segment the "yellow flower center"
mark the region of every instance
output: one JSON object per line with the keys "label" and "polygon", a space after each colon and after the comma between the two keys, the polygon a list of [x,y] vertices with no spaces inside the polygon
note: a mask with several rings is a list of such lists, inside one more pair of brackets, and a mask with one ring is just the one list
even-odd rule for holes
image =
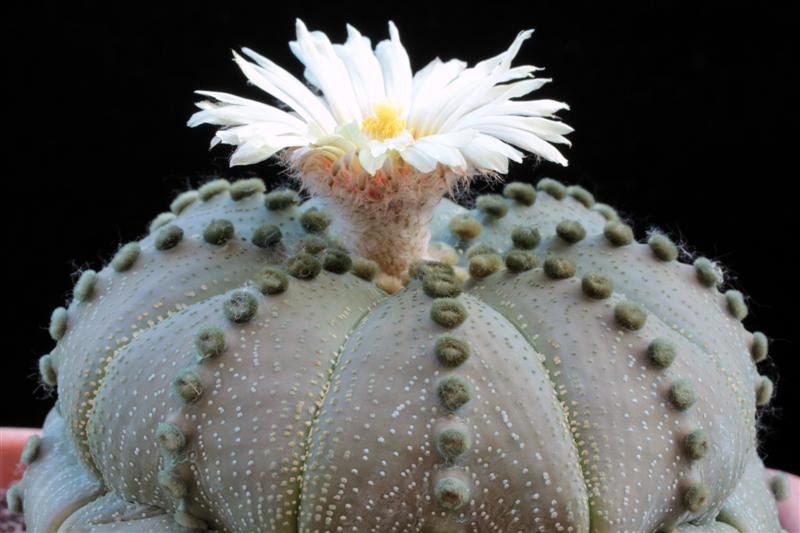
{"label": "yellow flower center", "polygon": [[401,133],[406,129],[406,121],[400,117],[401,110],[400,107],[389,102],[382,102],[374,105],[374,115],[368,117],[362,121],[361,130],[366,134],[373,139],[382,141],[386,139],[395,137]]}

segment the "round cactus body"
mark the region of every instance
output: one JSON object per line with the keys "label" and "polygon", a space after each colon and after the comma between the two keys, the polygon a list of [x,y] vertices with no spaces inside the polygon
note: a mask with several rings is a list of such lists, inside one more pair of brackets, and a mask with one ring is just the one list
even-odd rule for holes
{"label": "round cactus body", "polygon": [[[40,440],[26,447],[27,472],[17,489],[31,531],[198,530],[237,531],[568,531],[583,532],[638,531],[779,531],[775,501],[756,451],[757,401],[763,401],[756,362],[766,356],[764,335],[748,333],[718,287],[708,285],[696,267],[659,253],[646,243],[609,238],[606,216],[567,193],[559,198],[552,179],[529,201],[495,195],[472,211],[442,198],[429,224],[431,255],[449,248],[449,264],[429,258],[413,264],[393,293],[380,287],[383,274],[364,276],[366,258],[352,257],[341,244],[335,222],[324,227],[307,221],[327,219],[325,199],[276,204],[261,186],[215,183],[215,194],[185,193],[178,198],[192,198],[168,223],[122,251],[125,257],[80,280],[73,301],[53,316],[58,339],[43,376],[60,394]],[[506,254],[516,250],[535,256],[535,266],[469,274],[476,258]],[[469,216],[479,223],[480,234],[466,241],[449,222]],[[564,228],[581,228],[581,239],[563,238]],[[265,224],[277,238],[263,239]]]}
{"label": "round cactus body", "polygon": [[567,105],[553,100],[516,100],[550,80],[535,78],[536,67],[510,65],[531,30],[521,31],[507,51],[474,65],[437,59],[413,76],[396,27],[375,47],[350,25],[346,44],[336,45],[298,20],[292,51],[305,65],[306,84],[248,48],[233,58],[251,82],[285,104],[281,108],[225,93],[206,91],[188,125],[219,125],[212,144],[236,145],[230,164],[256,164],[277,154],[301,190],[271,190],[258,178],[212,181],[178,195],[139,240],[123,244],[104,268],[82,272],[69,303],[53,310],[48,330],[56,346],[39,360],[42,383],[59,393],[40,438],[26,444],[21,461],[29,466],[23,480],[9,491],[12,507],[24,510],[31,532],[179,531],[345,533],[621,532],[737,533],[779,531],[775,496],[786,492],[779,479],[768,483],[757,450],[757,415],[773,396],[775,383],[756,369],[768,356],[768,337],[743,327],[748,311],[743,292],[728,287],[720,266],[706,257],[692,258],[662,233],[639,242],[633,227],[584,188],[545,178],[534,184],[513,182],[475,199],[472,210],[446,199],[482,175],[497,178],[528,152],[559,165],[568,162],[553,144],[568,144],[569,127],[554,116]]}

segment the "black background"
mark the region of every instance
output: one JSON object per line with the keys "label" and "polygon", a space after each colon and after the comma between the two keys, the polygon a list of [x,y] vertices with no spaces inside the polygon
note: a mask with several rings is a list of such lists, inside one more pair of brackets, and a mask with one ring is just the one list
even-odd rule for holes
{"label": "black background", "polygon": [[797,297],[795,256],[797,195],[794,191],[796,130],[789,123],[790,96],[797,96],[789,81],[798,65],[791,48],[792,16],[762,3],[745,4],[587,7],[573,2],[528,2],[522,7],[497,2],[451,5],[376,2],[370,7],[340,1],[319,5],[291,2],[157,4],[97,2],[33,3],[5,16],[4,50],[12,56],[5,64],[5,86],[13,91],[2,103],[6,140],[4,161],[6,298],[7,316],[4,331],[2,425],[39,425],[54,399],[37,385],[36,359],[53,348],[46,329],[51,309],[65,303],[79,268],[100,268],[121,243],[143,236],[147,222],[166,209],[173,195],[211,175],[236,176],[255,171],[271,185],[279,179],[275,166],[266,163],[232,172],[227,168],[227,147],[208,151],[212,128],[187,129],[184,122],[193,111],[194,89],[219,90],[261,99],[232,63],[230,49],[248,45],[300,76],[302,71],[286,44],[294,38],[294,18],[299,15],[311,29],[325,30],[334,42],[344,41],[346,21],[376,42],[388,36],[386,20],[395,20],[416,72],[434,57],[463,59],[471,64],[504,51],[520,29],[536,28],[533,38],[525,42],[514,64],[542,65],[555,81],[528,98],[556,98],[572,105],[561,117],[575,129],[566,170],[546,163],[536,168],[531,159],[513,168],[509,178],[533,181],[546,175],[582,185],[635,221],[638,238],[653,226],[663,229],[698,253],[722,261],[731,275],[731,286],[746,293],[751,312],[745,323],[750,331],[763,330],[771,339],[771,362],[759,366],[777,382],[777,398],[762,416],[762,451],[771,466],[800,471],[794,440],[800,372],[794,341]]}

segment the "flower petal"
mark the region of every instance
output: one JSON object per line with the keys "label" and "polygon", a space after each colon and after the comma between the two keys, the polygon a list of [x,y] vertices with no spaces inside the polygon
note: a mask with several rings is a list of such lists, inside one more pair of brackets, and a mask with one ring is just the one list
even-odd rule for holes
{"label": "flower petal", "polygon": [[258,64],[253,64],[247,61],[235,52],[232,53],[237,64],[251,83],[270,94],[290,107],[308,122],[314,122],[323,131],[333,131],[336,123],[330,112],[317,96],[315,95],[298,80],[286,71],[266,58],[246,48],[242,50]]}
{"label": "flower petal", "polygon": [[229,164],[231,167],[245,165],[254,164],[268,159],[280,149],[263,143],[244,143],[239,145],[230,158]]}
{"label": "flower petal", "polygon": [[[279,151],[290,146],[301,146],[305,144],[305,138],[290,135],[276,136],[268,136],[260,134],[249,137],[242,137],[240,134],[236,136],[236,142],[228,142],[223,138],[222,142],[228,144],[237,144],[238,146],[232,155],[230,161],[230,166],[247,165],[257,163],[265,160],[271,157]],[[223,134],[231,130],[223,130],[216,135]]]}
{"label": "flower petal", "polygon": [[491,135],[506,142],[538,155],[545,159],[562,165],[567,167],[567,161],[557,149],[546,141],[535,134],[521,129],[495,124],[488,124],[480,128],[481,133]]}
{"label": "flower petal", "polygon": [[421,132],[426,126],[424,120],[430,112],[431,106],[437,98],[436,97],[442,90],[466,68],[466,63],[459,60],[451,60],[444,63],[437,57],[414,75],[412,90],[412,101],[407,120],[409,127]]}
{"label": "flower petal", "polygon": [[475,106],[473,109],[467,111],[460,116],[456,114],[451,115],[441,126],[438,130],[443,132],[470,127],[470,123],[487,115],[495,114],[494,110],[496,106],[512,98],[522,96],[538,89],[551,80],[546,78],[537,78],[493,87],[486,92],[483,98],[474,102]]}
{"label": "flower petal", "polygon": [[510,48],[507,50],[491,58],[482,61],[476,64],[474,68],[477,71],[486,74],[488,74],[497,68],[505,66],[505,70],[510,66],[510,62],[517,54],[523,42],[529,38],[533,33],[534,29],[529,29],[518,33]]}
{"label": "flower petal", "polygon": [[484,132],[487,127],[495,125],[514,128],[526,131],[534,134],[548,141],[566,144],[571,144],[563,135],[573,132],[573,128],[562,122],[539,117],[524,117],[504,115],[505,116],[486,116],[474,121],[468,121],[467,126]]}
{"label": "flower petal", "polygon": [[475,145],[470,145],[463,150],[463,154],[469,165],[483,173],[489,171],[497,172],[503,174],[508,173],[508,158],[494,151]]}
{"label": "flower petal", "polygon": [[464,130],[458,132],[424,137],[418,140],[408,148],[400,152],[402,158],[407,162],[422,172],[429,172],[435,169],[436,162],[455,168],[466,170],[468,166],[459,148],[469,144],[477,134],[477,131]]}
{"label": "flower petal", "polygon": [[499,77],[497,83],[501,83],[525,77],[534,77],[529,75],[534,72],[544,70],[543,68],[530,65],[523,65],[508,69],[508,71],[503,75]]}
{"label": "flower petal", "polygon": [[[471,69],[467,69],[444,91],[440,95],[436,113],[428,123],[427,133],[444,131],[442,126],[447,123],[452,123],[468,112],[477,107],[496,83],[506,75],[511,62],[518,52],[522,42],[530,37],[532,30],[527,30],[519,33],[507,51],[494,58],[482,62]],[[485,72],[489,66],[493,66],[490,74]]]}
{"label": "flower petal", "polygon": [[420,172],[425,173],[432,172],[436,169],[437,163],[437,159],[424,151],[414,146],[412,146],[400,153],[403,160]]}
{"label": "flower petal", "polygon": [[207,124],[227,126],[232,126],[258,122],[272,122],[284,125],[288,129],[299,134],[305,133],[308,128],[305,122],[279,109],[253,101],[244,105],[230,104],[220,104],[208,101],[201,101],[195,105],[202,110],[192,115],[187,124],[190,128],[202,124]]}
{"label": "flower petal", "polygon": [[263,140],[267,140],[280,137],[282,141],[290,142],[295,144],[287,144],[286,146],[308,144],[308,139],[301,135],[297,135],[292,133],[284,133],[273,124],[261,123],[255,123],[246,125],[234,127],[218,130],[215,135],[223,144],[235,145]]}
{"label": "flower petal", "polygon": [[298,18],[296,22],[297,34],[296,46],[301,55],[299,56],[318,83],[336,119],[340,123],[349,122],[353,120],[361,121],[363,117],[359,108],[347,70],[341,59],[337,56],[329,39],[323,32],[310,33],[303,22]]}
{"label": "flower petal", "polygon": [[510,145],[492,136],[481,133],[475,136],[475,138],[468,144],[466,148],[473,148],[475,147],[493,151],[515,162],[522,163],[524,154]]}
{"label": "flower petal", "polygon": [[400,40],[399,33],[394,23],[389,20],[390,39],[382,41],[376,46],[375,54],[379,61],[382,68],[386,97],[400,105],[402,109],[402,116],[406,115],[411,105],[412,81],[412,74],[409,58],[405,49]]}
{"label": "flower petal", "polygon": [[357,29],[347,24],[348,38],[344,45],[334,44],[333,47],[335,52],[341,59],[347,68],[355,94],[356,99],[360,107],[362,115],[366,117],[373,114],[373,105],[386,99],[382,70],[379,62],[372,50],[370,40],[362,35]]}
{"label": "flower petal", "polygon": [[357,147],[362,147],[368,144],[369,140],[361,130],[357,122],[351,122],[349,123],[343,124],[337,127],[336,134],[349,141]]}
{"label": "flower petal", "polygon": [[551,117],[561,110],[568,110],[571,108],[565,103],[547,99],[524,101],[513,101],[503,102],[495,106],[492,112],[498,115],[512,115],[535,116]]}
{"label": "flower petal", "polygon": [[364,168],[370,175],[374,175],[376,171],[382,167],[388,156],[388,150],[377,154],[373,154],[370,149],[363,149],[359,151],[359,161]]}

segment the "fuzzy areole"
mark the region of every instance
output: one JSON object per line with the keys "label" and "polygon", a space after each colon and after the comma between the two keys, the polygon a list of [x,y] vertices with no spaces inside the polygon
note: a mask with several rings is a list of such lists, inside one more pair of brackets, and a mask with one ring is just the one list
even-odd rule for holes
{"label": "fuzzy areole", "polygon": [[472,388],[467,380],[457,375],[452,375],[446,377],[439,382],[436,389],[437,395],[442,406],[449,411],[455,411],[459,409],[472,399]]}
{"label": "fuzzy areole", "polygon": [[182,240],[184,235],[182,229],[174,224],[170,224],[160,229],[157,234],[154,245],[157,250],[164,251],[174,248]]}
{"label": "fuzzy areole", "polygon": [[423,289],[426,294],[432,298],[451,297],[455,297],[459,295],[463,288],[463,283],[458,280],[454,275],[441,272],[431,272],[423,277]]}
{"label": "fuzzy areole", "polygon": [[255,274],[255,284],[261,293],[267,295],[274,295],[282,293],[288,288],[289,280],[287,276],[281,269],[274,267],[266,267]]}
{"label": "fuzzy areole", "polygon": [[467,319],[467,312],[465,308],[457,299],[449,297],[435,299],[431,308],[430,315],[433,321],[446,328],[452,329],[461,325]]}
{"label": "fuzzy areole", "polygon": [[510,250],[505,257],[505,267],[511,272],[519,273],[530,270],[536,267],[539,262],[537,257],[533,254],[524,250]]}
{"label": "fuzzy areole", "polygon": [[255,317],[258,309],[259,303],[255,296],[245,291],[236,291],[227,298],[223,307],[225,317],[232,322],[240,324],[250,321]]}
{"label": "fuzzy areole", "polygon": [[457,367],[466,361],[470,354],[470,348],[468,342],[464,339],[458,336],[449,334],[444,334],[437,338],[434,350],[438,361],[444,366],[449,367]]}
{"label": "fuzzy areole", "polygon": [[537,227],[516,226],[511,232],[511,239],[514,246],[519,249],[528,250],[535,248],[541,240],[541,237]]}
{"label": "fuzzy areole", "polygon": [[279,227],[273,224],[263,224],[256,229],[253,233],[251,240],[255,245],[265,249],[275,245],[281,241],[282,233]]}
{"label": "fuzzy areole", "polygon": [[536,190],[532,185],[520,182],[512,182],[504,186],[503,195],[514,200],[522,205],[529,206],[533,205],[536,199]]}
{"label": "fuzzy areole", "polygon": [[221,356],[228,348],[228,343],[224,332],[220,327],[206,327],[200,330],[195,337],[195,349],[200,360]]}
{"label": "fuzzy areole", "polygon": [[470,491],[468,486],[463,480],[453,477],[444,477],[437,482],[435,489],[435,495],[437,503],[443,508],[452,510],[456,510],[464,506],[470,498]]}
{"label": "fuzzy areole", "polygon": [[476,255],[469,260],[469,272],[472,277],[477,280],[481,279],[501,270],[504,265],[503,257],[495,253],[485,253]]}
{"label": "fuzzy areole", "polygon": [[608,298],[613,294],[613,281],[609,277],[594,273],[588,273],[582,277],[582,288],[584,293],[591,298],[600,300]]}
{"label": "fuzzy areole", "polygon": [[300,203],[300,196],[294,190],[280,189],[271,192],[265,196],[264,200],[266,208],[273,211],[283,210]]}
{"label": "fuzzy areole", "polygon": [[235,228],[232,222],[226,219],[214,219],[207,225],[203,231],[203,237],[206,242],[213,245],[222,245],[229,241],[234,236]]}
{"label": "fuzzy areole", "polygon": [[202,395],[205,389],[205,384],[199,374],[194,370],[190,368],[186,368],[179,371],[176,375],[174,382],[174,389],[176,393],[182,401],[188,404],[196,402]]}
{"label": "fuzzy areole", "polygon": [[439,432],[436,437],[437,445],[437,449],[442,456],[451,461],[455,460],[467,452],[471,446],[471,438],[468,432],[460,428],[448,427]]}

